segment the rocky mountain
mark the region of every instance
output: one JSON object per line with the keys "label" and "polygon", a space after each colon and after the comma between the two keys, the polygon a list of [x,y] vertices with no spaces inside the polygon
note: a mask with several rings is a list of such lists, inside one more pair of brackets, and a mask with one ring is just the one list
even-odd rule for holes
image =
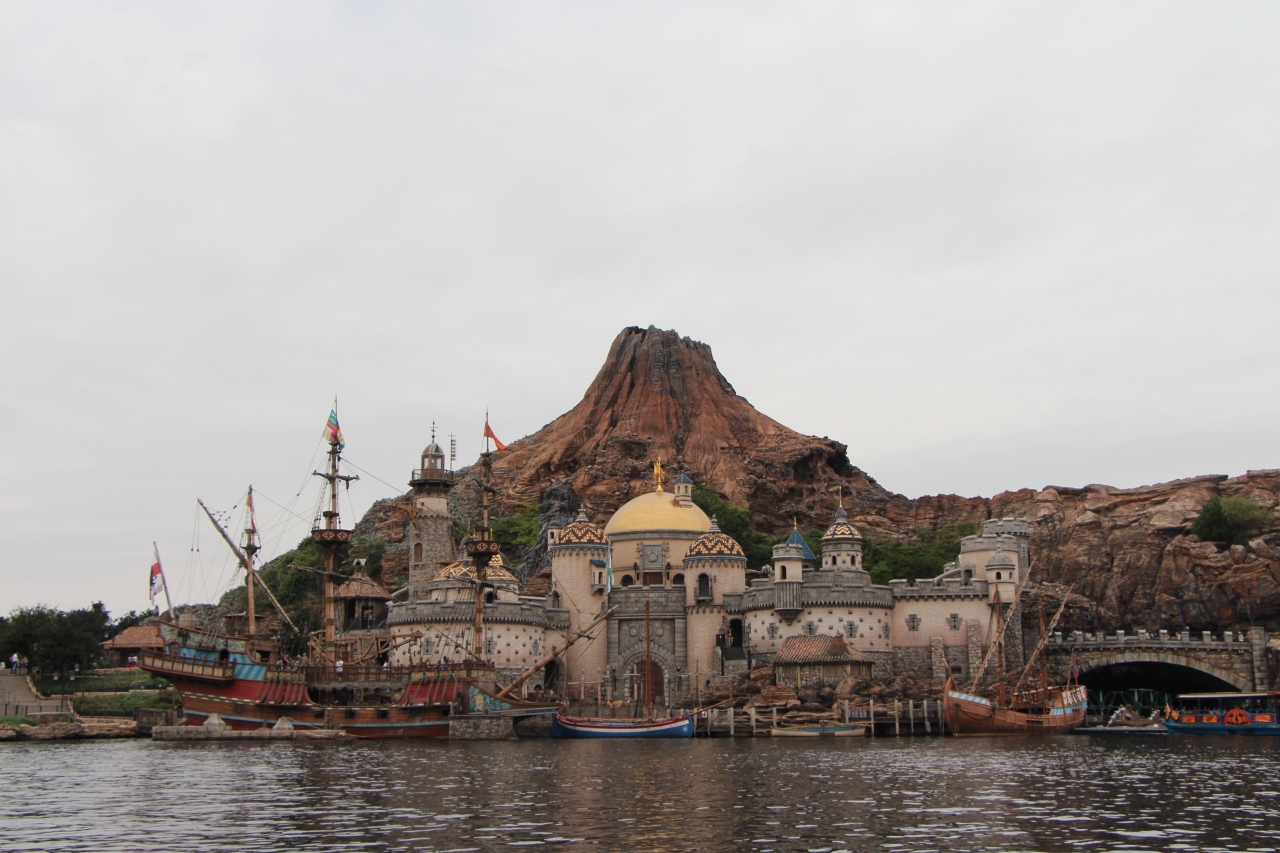
{"label": "rocky mountain", "polygon": [[[1097,485],[1016,490],[983,499],[941,495],[911,499],[889,492],[849,461],[846,445],[830,439],[801,435],[753,408],[720,373],[709,347],[671,331],[633,327],[621,331],[581,403],[536,433],[512,443],[506,453],[493,456],[491,481],[500,505],[508,511],[536,502],[544,519],[565,519],[579,500],[601,522],[628,499],[652,488],[651,463],[660,456],[670,476],[683,472],[715,489],[736,505],[749,507],[756,529],[776,534],[789,528],[793,517],[804,527],[825,527],[834,512],[839,488],[851,519],[868,538],[905,540],[946,525],[1007,516],[1025,517],[1033,522],[1034,595],[1055,601],[1073,589],[1065,623],[1081,628],[1242,627],[1251,621],[1280,626],[1280,525],[1274,519],[1251,543],[1230,548],[1198,540],[1188,532],[1204,503],[1213,496],[1244,495],[1273,510],[1280,501],[1280,471],[1254,471],[1238,477],[1207,476],[1133,489]],[[390,501],[372,509],[367,526],[392,543],[403,539],[404,512]],[[474,476],[464,476],[454,495],[452,511],[461,519],[475,515],[479,492]]]}

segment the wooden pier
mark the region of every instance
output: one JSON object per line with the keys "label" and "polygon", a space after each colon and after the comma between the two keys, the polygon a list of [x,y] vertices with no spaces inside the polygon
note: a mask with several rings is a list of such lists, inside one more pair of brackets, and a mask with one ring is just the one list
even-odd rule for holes
{"label": "wooden pier", "polygon": [[[832,725],[851,724],[867,725],[870,737],[934,736],[947,734],[941,700],[926,699],[918,701],[909,700],[884,703],[853,704],[845,701],[837,702],[827,719]],[[715,737],[770,737],[772,729],[780,725],[786,726],[795,713],[776,708],[750,708],[746,709],[712,708],[699,713],[695,720],[697,735]],[[803,713],[806,720],[818,715]]]}

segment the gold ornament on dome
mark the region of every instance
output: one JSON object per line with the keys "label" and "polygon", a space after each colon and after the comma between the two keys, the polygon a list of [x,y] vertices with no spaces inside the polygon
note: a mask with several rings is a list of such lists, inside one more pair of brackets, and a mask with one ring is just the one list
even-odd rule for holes
{"label": "gold ornament on dome", "polygon": [[656,482],[656,492],[663,492],[663,481],[664,473],[660,456],[658,458],[654,465],[654,474]]}

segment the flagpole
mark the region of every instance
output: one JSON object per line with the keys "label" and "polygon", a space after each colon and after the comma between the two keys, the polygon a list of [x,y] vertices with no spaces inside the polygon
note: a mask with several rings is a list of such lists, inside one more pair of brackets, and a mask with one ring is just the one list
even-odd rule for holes
{"label": "flagpole", "polygon": [[157,564],[160,565],[162,584],[168,609],[170,619],[174,619],[175,617],[167,585],[167,580],[164,573],[162,563],[158,553],[158,545],[153,540],[153,549]]}

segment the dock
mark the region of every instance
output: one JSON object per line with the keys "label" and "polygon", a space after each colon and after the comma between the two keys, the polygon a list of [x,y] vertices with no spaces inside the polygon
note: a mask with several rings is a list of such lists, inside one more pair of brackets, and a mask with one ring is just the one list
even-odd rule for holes
{"label": "dock", "polygon": [[805,724],[812,725],[821,719],[832,725],[855,724],[867,725],[869,737],[938,736],[947,734],[941,701],[925,699],[854,705],[846,701],[837,702],[832,711],[824,715],[810,712],[787,711],[776,707],[735,709],[727,708],[710,708],[699,713],[695,719],[697,736],[713,737],[771,737],[771,729],[781,726]]}

